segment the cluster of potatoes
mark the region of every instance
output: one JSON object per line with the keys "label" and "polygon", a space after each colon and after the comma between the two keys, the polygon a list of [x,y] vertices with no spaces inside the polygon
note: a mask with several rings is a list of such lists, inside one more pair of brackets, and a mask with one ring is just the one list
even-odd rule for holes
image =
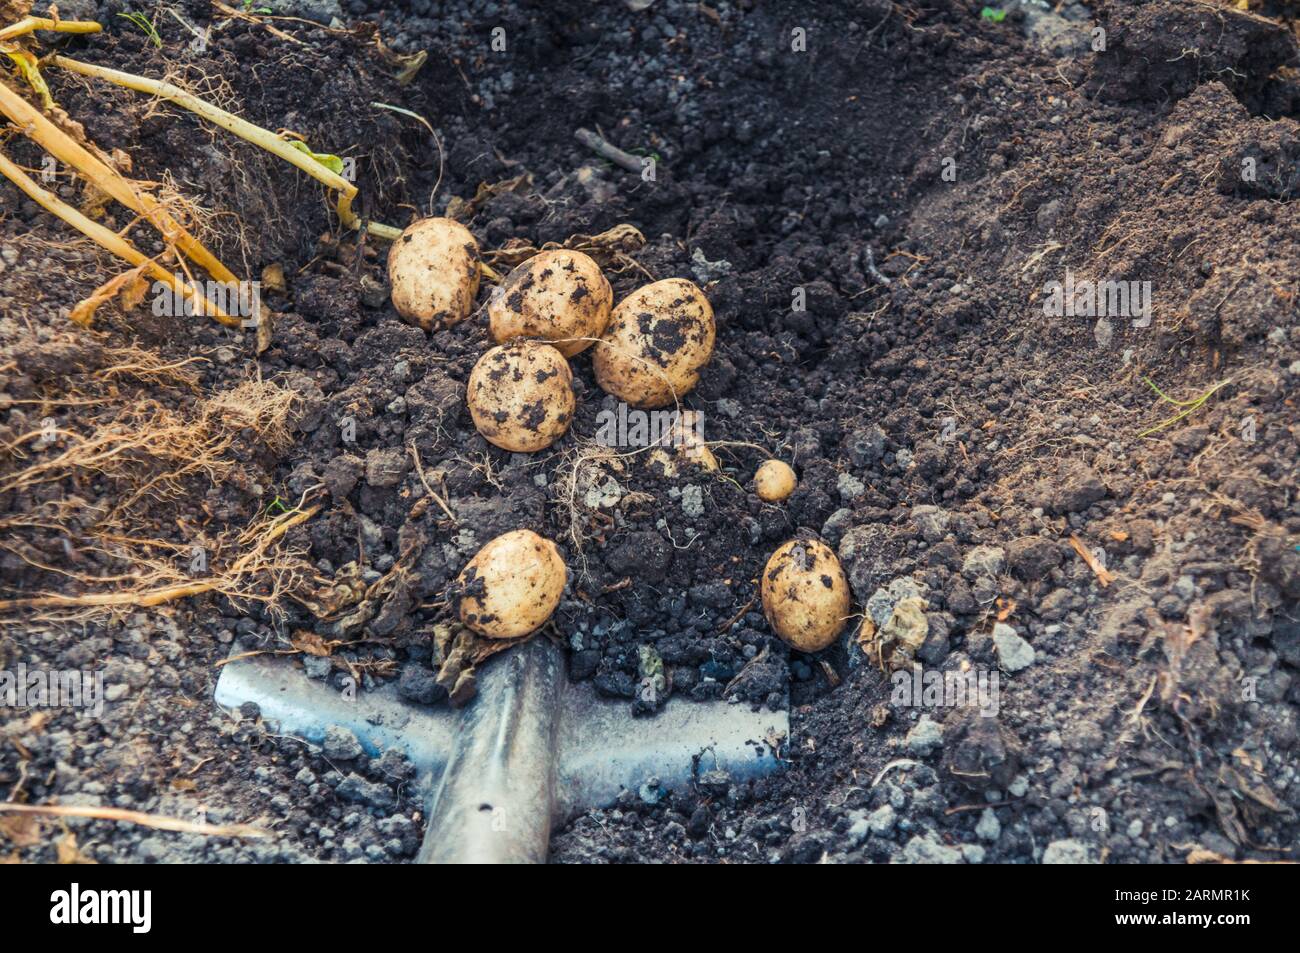
{"label": "cluster of potatoes", "polygon": [[[466,398],[475,427],[492,444],[512,452],[534,452],[550,445],[567,431],[576,409],[568,360],[592,346],[595,378],[602,389],[637,409],[663,408],[693,389],[712,355],[716,333],[712,308],[702,291],[692,282],[673,278],[647,284],[614,306],[612,289],[597,263],[583,252],[561,249],[541,252],[517,266],[493,292],[487,306],[490,335],[496,344],[472,368]],[[454,220],[435,218],[418,221],[404,231],[391,248],[388,265],[393,305],[405,319],[427,330],[455,325],[470,316],[479,288],[478,246],[470,231]]]}
{"label": "cluster of potatoes", "polygon": [[[494,346],[481,356],[470,374],[466,397],[473,424],[488,442],[508,451],[530,453],[551,445],[567,431],[576,410],[569,359],[592,346],[595,378],[602,390],[641,410],[667,407],[694,388],[712,355],[716,334],[712,305],[691,281],[673,278],[642,286],[615,306],[611,286],[594,260],[579,251],[560,249],[541,252],[517,266],[493,292],[486,309]],[[541,628],[558,606],[567,581],[567,568],[554,543],[526,529],[499,535],[480,550],[460,574],[462,623],[489,638],[518,638]],[[411,224],[390,249],[388,269],[393,305],[404,319],[426,330],[454,326],[471,315],[480,284],[478,243],[464,225],[446,218],[429,218]],[[848,584],[834,552],[818,541],[792,539],[771,555],[760,586],[764,611],[776,634],[798,650],[815,653],[832,643],[847,622],[850,605]],[[754,477],[755,493],[766,502],[786,500],[797,484],[794,469],[779,460],[767,460]],[[686,411],[678,419],[682,439],[672,439],[678,458],[715,470],[719,465]],[[674,460],[656,450],[669,469]]]}

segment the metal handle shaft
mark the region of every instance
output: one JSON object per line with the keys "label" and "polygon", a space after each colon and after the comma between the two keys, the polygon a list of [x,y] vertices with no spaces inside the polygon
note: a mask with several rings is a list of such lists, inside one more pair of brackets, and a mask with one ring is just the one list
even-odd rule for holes
{"label": "metal handle shaft", "polygon": [[546,861],[555,797],[556,771],[556,729],[565,677],[562,652],[546,638],[539,635],[522,646],[504,653],[483,667],[477,697],[461,711],[453,751],[431,801],[428,826],[417,861],[423,863],[541,863]]}

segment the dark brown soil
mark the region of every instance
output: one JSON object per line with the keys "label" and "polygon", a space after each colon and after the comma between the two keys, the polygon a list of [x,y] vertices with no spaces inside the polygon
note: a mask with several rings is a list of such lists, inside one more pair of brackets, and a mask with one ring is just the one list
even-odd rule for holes
{"label": "dark brown soil", "polygon": [[[54,97],[102,148],[128,152],[138,179],[164,179],[213,213],[218,251],[246,276],[278,263],[287,277],[268,349],[202,320],[101,309],[95,333],[71,329],[65,312],[117,269],[11,187],[0,184],[0,446],[49,418],[79,434],[149,397],[182,414],[253,375],[297,393],[287,448],[247,429],[223,452],[239,465],[216,486],[196,475],[132,517],[139,533],[189,549],[305,499],[322,509],[285,538],[322,587],[372,594],[327,617],[287,598],[274,605],[207,596],[78,624],[16,611],[0,639],[0,667],[102,668],[120,690],[103,717],[4,715],[0,792],[31,803],[91,803],[273,826],[276,839],[250,844],[72,822],[80,847],[98,860],[405,860],[413,854],[422,817],[402,759],[313,750],[245,714],[234,720],[211,703],[217,661],[228,653],[335,643],[331,659],[301,656],[316,678],[396,679],[409,698],[446,705],[430,666],[430,635],[451,579],[486,540],[522,527],[559,541],[573,573],[554,625],[570,648],[570,674],[654,720],[637,684],[657,656],[675,697],[791,708],[783,774],[751,785],[713,773],[660,799],[634,790],[554,837],[554,861],[1182,862],[1195,850],[1236,858],[1295,859],[1300,648],[1300,505],[1296,502],[1300,120],[1295,24],[1197,1],[1013,7],[1001,22],[981,17],[982,3],[698,4],[664,0],[637,14],[611,2],[347,4],[335,29],[299,21],[218,19],[198,0],[181,5],[187,22],[214,30],[199,54],[176,19],[160,14],[161,50],[106,4],[85,4],[107,32],[65,44],[75,57],[208,85],[252,121],[301,133],[315,149],[354,158],[366,213],[396,226],[454,203],[485,251],[635,226],[648,242],[608,273],[617,302],[651,278],[685,277],[702,285],[717,315],[717,351],[684,406],[701,412],[722,473],[685,467],[677,477],[594,444],[598,413],[615,405],[594,383],[589,351],[573,359],[578,408],[569,434],[545,452],[513,456],[484,442],[464,409],[465,380],[489,342],[484,315],[432,335],[401,322],[386,299],[383,244],[342,234],[319,187],[291,167],[136,94],[47,70]],[[0,511],[18,519],[0,554],[4,597],[84,592],[131,565],[87,545],[123,484],[85,476],[0,496]],[[818,657],[792,652],[771,633],[756,596],[770,552],[801,532],[837,548],[861,612],[892,638],[882,666],[857,644],[858,624]],[[886,668],[999,674],[998,714],[903,705]],[[1043,307],[1052,281],[1148,283],[1150,314],[1053,316]],[[192,386],[139,373],[105,374],[105,348],[132,342],[171,361],[204,355]],[[786,503],[764,504],[752,493],[753,470],[770,455],[794,465],[800,486]],[[581,126],[654,163],[653,182],[592,155],[572,135]],[[61,827],[14,833],[0,822],[0,855],[52,858]],[[364,20],[400,53],[429,52],[412,84],[399,86]],[[11,136],[5,154],[39,170],[41,153]],[[59,446],[0,458],[4,478]],[[438,130],[439,146],[421,125],[374,102],[415,111]],[[914,597],[924,631],[904,630]]]}

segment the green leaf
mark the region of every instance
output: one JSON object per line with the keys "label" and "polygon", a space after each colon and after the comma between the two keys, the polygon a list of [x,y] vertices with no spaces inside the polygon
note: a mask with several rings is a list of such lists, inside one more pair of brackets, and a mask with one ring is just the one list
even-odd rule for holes
{"label": "green leaf", "polygon": [[290,145],[309,156],[323,166],[336,174],[341,175],[344,167],[343,159],[337,155],[316,153],[311,150],[304,141],[297,140],[291,140]]}

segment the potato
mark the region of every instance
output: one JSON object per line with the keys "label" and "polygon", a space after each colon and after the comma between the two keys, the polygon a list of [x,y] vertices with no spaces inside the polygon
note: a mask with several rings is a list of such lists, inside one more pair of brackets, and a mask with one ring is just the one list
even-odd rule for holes
{"label": "potato", "polygon": [[797,482],[795,473],[789,465],[776,459],[769,459],[761,464],[755,474],[754,481],[756,495],[762,500],[768,502],[777,502],[785,500],[793,493]]}
{"label": "potato", "polygon": [[516,338],[534,338],[550,342],[566,357],[572,357],[595,342],[578,338],[600,338],[609,322],[613,301],[612,289],[594,260],[580,252],[562,249],[542,252],[518,265],[493,294],[488,306],[489,326],[493,341],[503,343]]}
{"label": "potato", "polygon": [[673,421],[662,439],[663,443],[671,449],[677,460],[702,467],[707,470],[716,471],[720,468],[717,459],[703,438],[703,417],[699,411],[682,410]]}
{"label": "potato", "polygon": [[477,243],[472,234],[460,223],[447,218],[429,218],[416,221],[406,228],[389,249],[388,272],[393,306],[403,318],[425,330],[449,327],[462,321],[471,313],[479,286],[480,274]]}
{"label": "potato", "polygon": [[655,282],[632,293],[613,310],[608,328],[595,348],[593,362],[597,383],[607,392],[637,408],[665,407],[691,390],[698,382],[699,374],[712,355],[716,332],[712,308],[702,291],[690,281],[674,278]]}
{"label": "potato", "polygon": [[566,432],[573,418],[576,400],[572,386],[572,373],[566,360],[554,347],[539,342],[518,341],[490,348],[478,361],[471,372],[467,388],[467,402],[475,427],[491,444],[513,452],[533,452],[547,447]]}
{"label": "potato", "polygon": [[776,634],[795,649],[809,653],[819,651],[830,645],[844,628],[851,608],[850,588],[838,559],[829,547],[817,540],[796,539],[785,543],[775,551],[765,567],[761,585],[761,596],[765,615]]}
{"label": "potato", "polygon": [[490,638],[513,638],[529,634],[544,625],[558,607],[567,579],[567,569],[554,543],[529,530],[516,530],[501,535],[484,545],[460,573],[458,580],[464,591],[459,608],[461,621],[476,632]]}

